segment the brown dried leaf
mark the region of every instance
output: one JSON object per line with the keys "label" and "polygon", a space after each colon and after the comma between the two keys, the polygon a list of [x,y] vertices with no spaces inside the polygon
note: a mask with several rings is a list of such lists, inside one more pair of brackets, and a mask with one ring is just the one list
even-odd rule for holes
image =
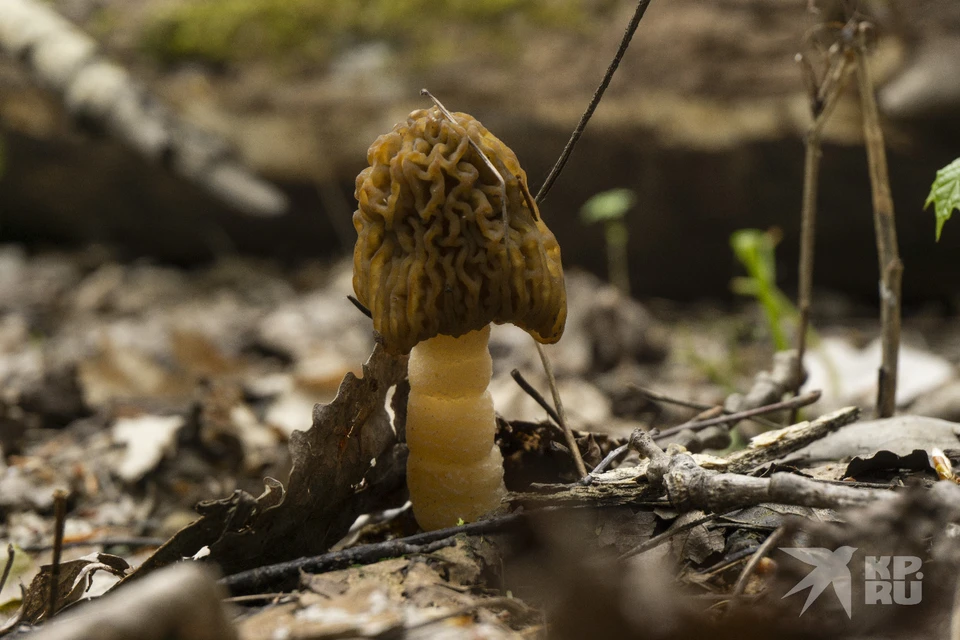
{"label": "brown dried leaf", "polygon": [[602,548],[612,546],[618,555],[636,547],[650,539],[656,527],[658,518],[653,512],[644,510],[636,512],[630,507],[618,507],[598,510],[598,530],[597,541]]}
{"label": "brown dried leaf", "polygon": [[[275,638],[282,628],[292,637],[329,638],[360,637],[432,637],[447,623],[454,637],[521,638],[494,615],[479,608],[488,600],[472,593],[484,585],[485,577],[499,566],[499,554],[492,542],[466,537],[458,540],[456,546],[442,549],[430,555],[388,559],[377,563],[314,575],[304,575],[302,581],[303,592],[295,603],[266,608],[243,619],[238,625],[240,636],[251,640]],[[413,635],[419,624],[433,620],[439,621],[436,628],[422,628],[424,636]],[[472,607],[470,615],[442,621],[443,616]],[[517,607],[521,612],[526,609],[519,601]]]}
{"label": "brown dried leaf", "polygon": [[378,344],[363,368],[363,378],[347,373],[332,403],[315,406],[312,427],[306,432],[293,432],[290,443],[293,465],[286,492],[276,480],[259,499],[238,491],[232,497],[198,507],[203,517],[179,532],[142,566],[138,574],[196,554],[204,546],[210,547],[210,557],[228,574],[272,563],[324,552],[346,532],[355,519],[401,485],[403,461],[385,406],[386,392],[406,377],[406,359],[391,356]]}
{"label": "brown dried leaf", "polygon": [[[92,576],[95,572],[103,570],[122,578],[129,567],[126,561],[118,556],[102,553],[94,553],[75,560],[60,563],[57,584],[57,612],[68,604],[78,600],[89,587]],[[43,565],[24,592],[23,602],[16,616],[0,632],[8,630],[20,624],[35,624],[47,618],[50,599],[51,582],[53,578],[52,565]]]}
{"label": "brown dried leaf", "polygon": [[[710,555],[723,551],[725,543],[725,537],[723,532],[719,530],[711,530],[704,524],[675,535],[670,541],[673,555],[683,561],[690,561],[698,565],[703,563]],[[701,511],[693,511],[683,514],[674,522],[671,528],[684,526],[689,522],[702,518],[705,513]]]}

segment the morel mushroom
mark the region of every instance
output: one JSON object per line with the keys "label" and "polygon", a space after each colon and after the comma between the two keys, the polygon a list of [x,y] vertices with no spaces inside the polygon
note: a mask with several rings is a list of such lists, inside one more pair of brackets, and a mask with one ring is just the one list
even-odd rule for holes
{"label": "morel mushroom", "polygon": [[359,237],[354,250],[354,287],[358,300],[371,310],[374,326],[389,353],[410,353],[406,433],[409,450],[407,479],[416,520],[427,531],[474,520],[497,507],[504,495],[502,457],[494,441],[496,425],[492,399],[487,389],[493,366],[488,350],[489,324],[510,322],[524,329],[541,343],[554,343],[561,337],[566,317],[566,301],[559,245],[540,217],[515,154],[470,115],[433,108],[415,111],[392,131],[378,138],[368,151],[369,166],[358,175],[355,188],[359,207],[352,218]]}

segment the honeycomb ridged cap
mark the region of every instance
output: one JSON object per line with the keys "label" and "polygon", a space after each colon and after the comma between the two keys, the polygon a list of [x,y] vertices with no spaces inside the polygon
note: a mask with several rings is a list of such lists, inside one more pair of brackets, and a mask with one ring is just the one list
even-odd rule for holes
{"label": "honeycomb ridged cap", "polygon": [[[359,206],[352,218],[358,237],[355,247],[353,284],[358,300],[371,310],[375,329],[389,352],[406,353],[419,342],[441,334],[459,336],[493,322],[516,324],[544,344],[560,340],[566,319],[566,298],[559,245],[540,217],[515,154],[469,114],[453,113],[454,123],[436,107],[415,111],[389,133],[379,137],[368,150],[369,166],[357,176],[355,194]],[[504,180],[503,184],[477,151],[477,146]]]}

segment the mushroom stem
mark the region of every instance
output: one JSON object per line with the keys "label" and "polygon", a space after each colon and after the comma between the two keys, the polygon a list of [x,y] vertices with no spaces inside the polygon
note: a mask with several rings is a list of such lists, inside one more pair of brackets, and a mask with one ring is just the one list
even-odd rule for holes
{"label": "mushroom stem", "polygon": [[410,454],[407,465],[407,480],[415,517],[423,529],[432,530],[456,525],[459,521],[470,522],[497,508],[506,492],[503,482],[503,458],[495,442],[496,422],[492,399],[487,389],[492,373],[492,362],[488,348],[490,329],[488,325],[479,331],[473,331],[457,338],[441,335],[421,342],[411,350],[408,368],[410,391],[407,411],[406,434]]}

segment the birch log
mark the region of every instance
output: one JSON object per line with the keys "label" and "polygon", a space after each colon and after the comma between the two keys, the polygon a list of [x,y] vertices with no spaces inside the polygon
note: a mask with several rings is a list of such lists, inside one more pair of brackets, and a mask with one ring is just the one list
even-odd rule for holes
{"label": "birch log", "polygon": [[280,190],[245,169],[222,139],[181,120],[172,110],[154,98],[125,69],[101,56],[95,41],[47,5],[37,0],[3,0],[0,4],[0,49],[26,66],[39,84],[58,92],[71,116],[100,126],[150,160],[159,163],[200,186],[238,211],[252,215],[265,216],[283,214],[287,208],[287,199]]}

